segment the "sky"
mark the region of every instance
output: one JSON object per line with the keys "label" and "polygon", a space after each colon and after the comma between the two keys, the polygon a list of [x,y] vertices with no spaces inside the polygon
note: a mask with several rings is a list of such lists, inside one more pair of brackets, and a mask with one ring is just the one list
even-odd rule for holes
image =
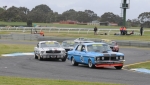
{"label": "sky", "polygon": [[[121,16],[121,10],[120,5],[122,1],[123,0],[0,0],[0,7],[7,6],[7,8],[11,7],[12,6],[21,7],[25,7],[31,10],[33,10],[31,9],[38,5],[45,4],[51,8],[54,12],[59,12],[57,13],[61,14],[66,11],[70,9],[73,9],[77,11],[91,10],[99,16],[103,15],[106,12],[111,12],[117,15]],[[131,8],[127,9],[127,19],[137,19],[139,15],[140,14],[144,12],[150,12],[150,5],[147,3],[150,3],[149,0],[131,0],[127,0],[128,3],[130,1],[130,7]]]}

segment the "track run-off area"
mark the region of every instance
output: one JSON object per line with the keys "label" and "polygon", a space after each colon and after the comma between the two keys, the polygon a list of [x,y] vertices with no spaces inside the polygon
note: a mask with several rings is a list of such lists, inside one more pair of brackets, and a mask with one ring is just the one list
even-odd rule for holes
{"label": "track run-off area", "polygon": [[[85,65],[73,66],[72,66],[70,61],[68,60],[65,61],[67,62],[57,61],[53,61],[47,60],[41,61],[34,59],[34,56],[32,55],[28,55],[24,56],[17,56],[1,57],[0,60],[0,76],[12,76],[19,77],[38,78],[58,79],[65,80],[75,80],[84,81],[101,82],[118,83],[130,85],[149,85],[150,83],[150,74],[141,73],[130,71],[125,69],[119,70],[114,69],[116,68],[97,68],[93,69],[87,68],[89,67]],[[128,65],[140,62],[142,62],[146,61],[150,59],[150,56],[149,49],[136,48],[128,47],[120,47],[120,52],[124,53],[125,55],[125,66]],[[11,44],[23,44],[21,45],[27,44],[31,44],[36,46],[37,42],[37,41],[32,42],[28,41],[11,41],[11,42],[8,40],[0,40],[0,43]]]}

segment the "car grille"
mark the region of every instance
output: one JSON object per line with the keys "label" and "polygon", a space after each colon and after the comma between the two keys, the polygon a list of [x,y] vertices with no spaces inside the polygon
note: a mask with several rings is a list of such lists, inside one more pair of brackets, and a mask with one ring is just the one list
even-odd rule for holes
{"label": "car grille", "polygon": [[109,60],[119,60],[115,58],[117,57],[110,57],[111,59]]}
{"label": "car grille", "polygon": [[112,55],[106,54],[104,54],[103,58],[101,55],[100,60],[117,60],[115,61],[120,60],[120,57],[118,56],[115,55],[117,54],[110,54]]}
{"label": "car grille", "polygon": [[61,51],[56,51],[58,50],[54,51],[50,50],[51,51],[46,51],[46,53],[61,53]]}

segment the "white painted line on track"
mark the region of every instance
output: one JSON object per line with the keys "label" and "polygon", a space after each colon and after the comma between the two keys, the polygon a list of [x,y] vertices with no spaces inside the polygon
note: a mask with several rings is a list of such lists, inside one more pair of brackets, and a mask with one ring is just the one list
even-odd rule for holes
{"label": "white painted line on track", "polygon": [[33,51],[32,53],[18,53],[6,54],[5,54],[0,55],[6,57],[9,56],[23,56],[30,55],[34,55]]}

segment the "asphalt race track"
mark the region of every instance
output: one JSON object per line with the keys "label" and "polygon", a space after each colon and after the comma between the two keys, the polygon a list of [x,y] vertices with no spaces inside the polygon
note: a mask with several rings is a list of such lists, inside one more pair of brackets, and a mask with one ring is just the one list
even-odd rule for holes
{"label": "asphalt race track", "polygon": [[[66,62],[56,61],[52,61],[48,60],[42,61],[37,60],[32,56],[19,56],[15,57],[6,57],[0,58],[0,75],[3,76],[15,76],[20,77],[39,78],[58,79],[71,80],[90,81],[102,82],[119,83],[131,85],[150,85],[150,74],[139,73],[126,70],[117,70],[113,68],[105,68],[91,69],[87,67],[89,66],[82,65],[76,66],[72,66],[70,61],[67,60]],[[123,52],[125,55],[125,65],[141,62],[145,61],[150,60],[150,54],[149,52],[150,50],[145,49],[131,48],[120,48],[120,52]],[[36,42],[18,41],[12,41],[11,43],[21,44],[35,44],[36,46]],[[0,43],[10,43],[8,40],[0,40]]]}

